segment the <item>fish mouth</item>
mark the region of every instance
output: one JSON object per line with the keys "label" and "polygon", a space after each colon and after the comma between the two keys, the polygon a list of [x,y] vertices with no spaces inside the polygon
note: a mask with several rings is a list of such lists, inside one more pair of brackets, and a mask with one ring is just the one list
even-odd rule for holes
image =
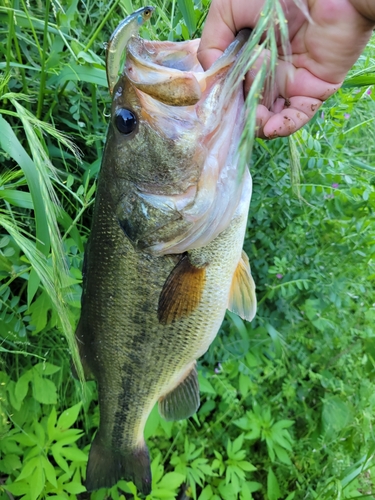
{"label": "fish mouth", "polygon": [[[182,144],[196,140],[196,147],[192,158],[186,158],[199,167],[199,173],[196,183],[187,186],[182,192],[163,194],[163,186],[149,186],[137,184],[136,188],[144,214],[149,206],[167,216],[168,222],[145,229],[144,235],[140,234],[137,239],[145,250],[155,255],[178,253],[205,246],[228,227],[240,201],[246,172],[238,173],[238,144],[243,128],[243,95],[242,82],[230,87],[226,85],[245,43],[249,39],[250,30],[242,30],[233,42],[209,70],[204,71],[196,57],[200,39],[184,42],[157,42],[144,40],[137,36],[132,36],[126,46],[126,61],[123,75],[134,89],[140,103],[141,121],[166,139]],[[178,220],[178,228],[172,226]]]}
{"label": "fish mouth", "polygon": [[[157,42],[144,40],[139,37],[132,37],[127,45],[126,64],[124,72],[135,88],[161,102],[171,106],[189,106],[197,104],[214,80],[225,77],[237,59],[239,53],[250,35],[250,30],[241,30],[235,40],[209,70],[204,71],[198,60],[197,55],[200,39],[192,40],[185,42]],[[226,95],[222,96],[223,101],[230,99],[230,92],[228,88]]]}

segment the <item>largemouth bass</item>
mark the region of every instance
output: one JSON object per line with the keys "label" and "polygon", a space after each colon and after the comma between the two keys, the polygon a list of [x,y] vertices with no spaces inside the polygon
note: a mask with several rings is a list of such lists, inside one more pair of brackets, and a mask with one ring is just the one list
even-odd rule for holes
{"label": "largemouth bass", "polygon": [[247,257],[242,250],[251,193],[251,179],[247,169],[239,172],[237,146],[243,126],[242,118],[243,96],[241,83],[235,88],[225,85],[248,35],[243,31],[210,70],[203,72],[196,56],[199,40],[178,43],[145,41],[135,35],[136,23],[142,24],[142,16],[147,8],[138,10],[123,26],[130,26],[131,36],[119,32],[115,36],[126,37],[126,61],[124,70],[117,83],[113,84],[119,58],[109,70],[113,94],[111,118],[98,185],[91,233],[85,257],[81,316],[76,334],[85,376],[95,378],[98,384],[100,415],[100,426],[91,446],[85,484],[89,491],[114,485],[120,478],[133,481],[143,494],[151,492],[150,460],[143,434],[145,423],[154,405],[158,402],[160,414],[167,420],[185,419],[195,413],[199,406],[199,390],[195,360],[203,355],[217,334],[227,308],[251,321],[256,309],[255,289]]}

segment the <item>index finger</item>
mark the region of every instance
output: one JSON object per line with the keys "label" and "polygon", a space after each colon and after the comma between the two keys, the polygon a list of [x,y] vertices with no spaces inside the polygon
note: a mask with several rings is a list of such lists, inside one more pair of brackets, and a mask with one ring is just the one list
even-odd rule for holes
{"label": "index finger", "polygon": [[[265,0],[212,0],[210,8],[202,34],[201,42],[198,51],[198,58],[204,70],[207,70],[232,42],[239,31],[245,28],[254,28],[259,18]],[[288,1],[294,5],[293,0]]]}

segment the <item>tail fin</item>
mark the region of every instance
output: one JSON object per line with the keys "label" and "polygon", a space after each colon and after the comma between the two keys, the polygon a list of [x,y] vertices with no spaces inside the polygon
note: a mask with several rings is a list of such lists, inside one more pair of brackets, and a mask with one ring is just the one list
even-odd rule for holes
{"label": "tail fin", "polygon": [[104,445],[103,440],[98,432],[94,439],[90,451],[85,484],[87,491],[93,491],[102,488],[109,488],[115,485],[121,479],[134,482],[138,490],[145,495],[151,494],[151,477],[150,460],[148,450],[145,444],[140,448],[125,450],[113,450]]}

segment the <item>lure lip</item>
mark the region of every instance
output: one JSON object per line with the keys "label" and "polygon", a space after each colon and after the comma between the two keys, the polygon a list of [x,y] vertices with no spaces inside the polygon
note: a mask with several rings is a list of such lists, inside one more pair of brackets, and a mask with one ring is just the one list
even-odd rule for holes
{"label": "lure lip", "polygon": [[119,75],[120,63],[124,50],[130,38],[138,34],[139,29],[145,22],[151,18],[152,14],[155,10],[155,7],[151,6],[146,6],[137,10],[120,22],[112,34],[106,48],[106,72],[109,91],[112,96],[113,90],[118,80]]}

